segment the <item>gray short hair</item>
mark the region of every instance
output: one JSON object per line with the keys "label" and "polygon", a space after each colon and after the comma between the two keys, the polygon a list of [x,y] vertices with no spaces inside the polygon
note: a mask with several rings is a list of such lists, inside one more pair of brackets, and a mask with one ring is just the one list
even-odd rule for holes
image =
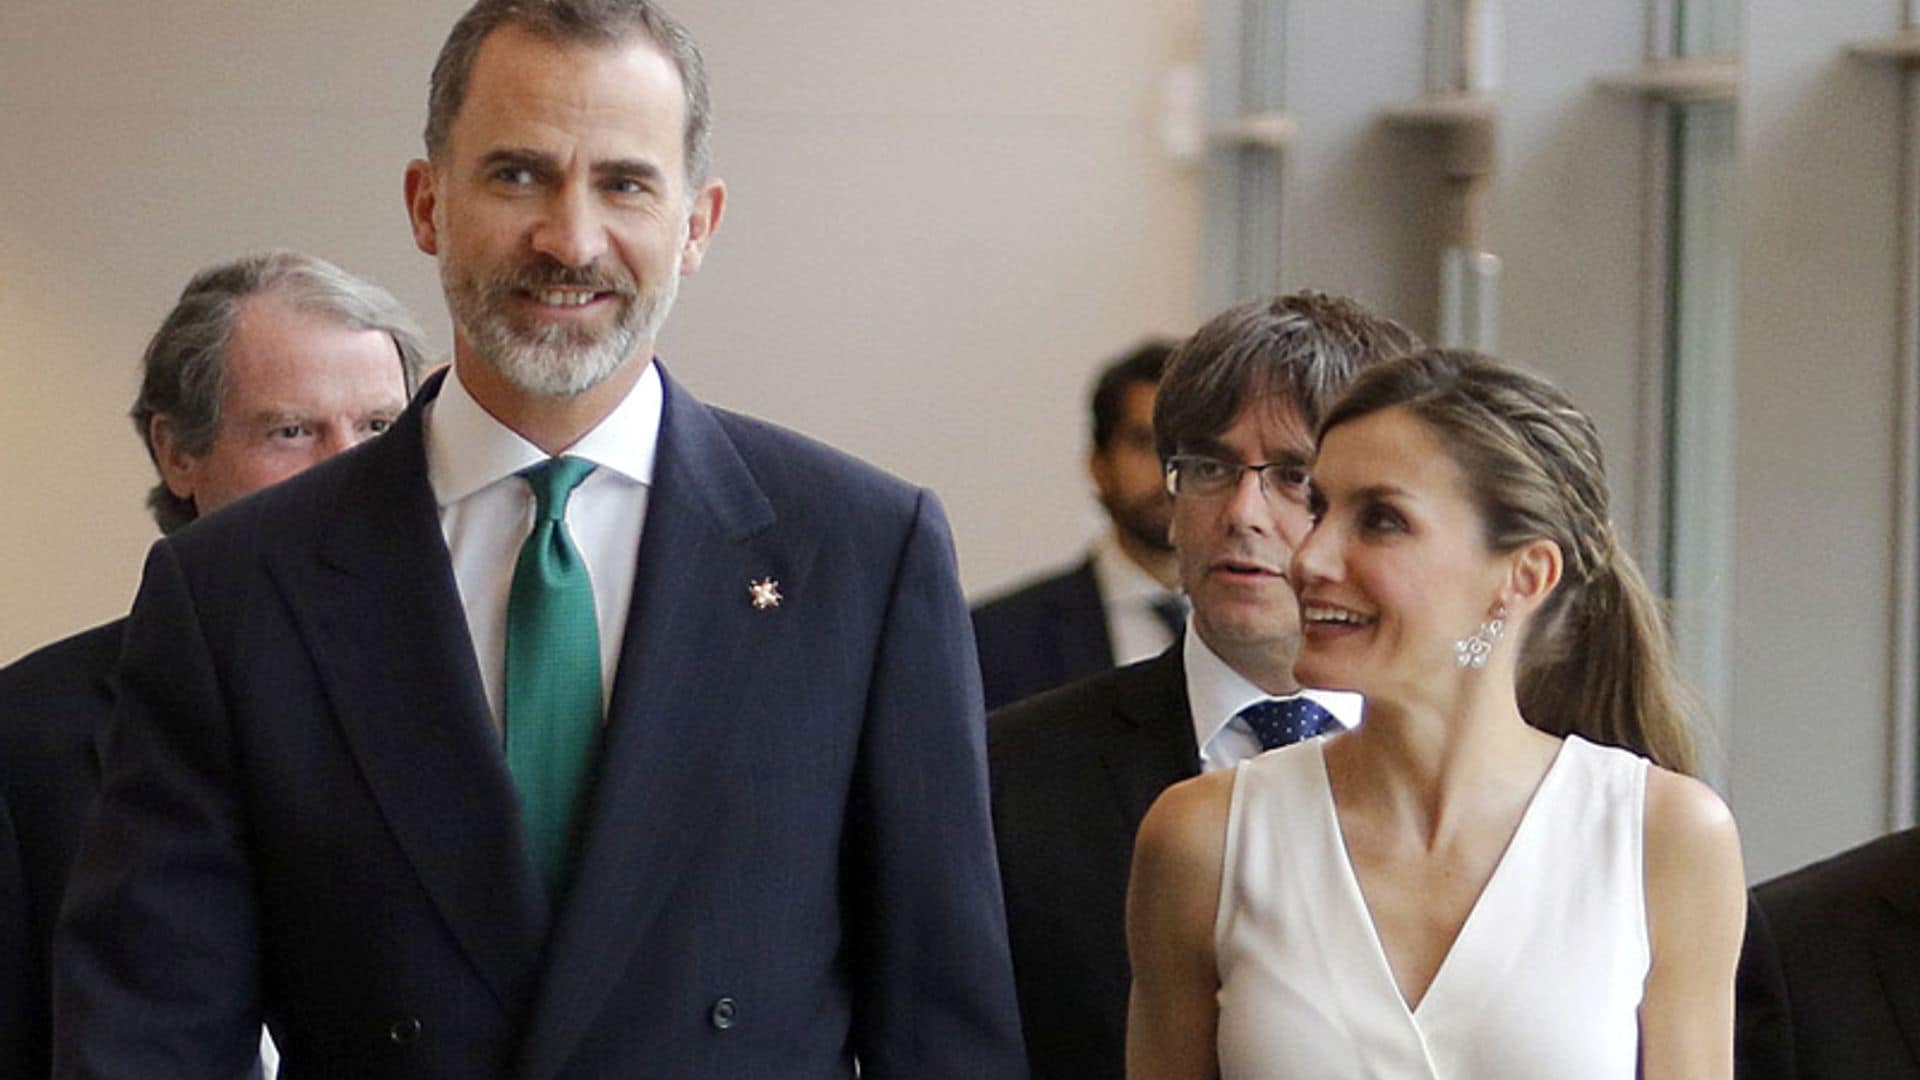
{"label": "gray short hair", "polygon": [[1239,305],[1212,318],[1173,353],[1157,392],[1153,419],[1158,453],[1163,460],[1189,446],[1218,436],[1230,427],[1246,403],[1270,396],[1283,399],[1296,408],[1309,431],[1316,428],[1324,412],[1363,368],[1421,348],[1420,338],[1394,320],[1375,314],[1351,299],[1304,291]]}
{"label": "gray short hair", "polygon": [[[318,258],[293,251],[271,251],[206,268],[193,277],[148,344],[143,357],[142,387],[129,414],[154,463],[159,461],[151,434],[155,416],[168,417],[181,450],[196,457],[210,452],[216,439],[225,392],[225,352],[243,300],[269,292],[300,310],[335,320],[351,328],[382,331],[393,341],[409,398],[417,387],[428,363],[421,333],[411,316],[388,291]],[[162,532],[172,533],[197,517],[193,501],[177,497],[162,481],[151,490],[147,501]]]}
{"label": "gray short hair", "polygon": [[485,38],[501,26],[512,25],[541,40],[555,43],[603,46],[621,44],[638,35],[647,38],[676,66],[685,96],[684,154],[686,179],[691,189],[706,180],[710,163],[711,106],[703,59],[691,34],[678,22],[648,0],[479,0],[455,24],[438,57],[431,76],[428,115],[424,139],[429,160],[441,163],[453,123],[464,101],[476,57]]}

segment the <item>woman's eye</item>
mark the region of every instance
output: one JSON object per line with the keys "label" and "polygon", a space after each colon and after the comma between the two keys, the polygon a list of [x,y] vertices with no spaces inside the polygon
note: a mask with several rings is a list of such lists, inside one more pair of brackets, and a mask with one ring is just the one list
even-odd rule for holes
{"label": "woman's eye", "polygon": [[1399,514],[1386,507],[1374,507],[1369,509],[1363,518],[1363,524],[1369,531],[1380,532],[1396,532],[1405,530],[1405,521]]}

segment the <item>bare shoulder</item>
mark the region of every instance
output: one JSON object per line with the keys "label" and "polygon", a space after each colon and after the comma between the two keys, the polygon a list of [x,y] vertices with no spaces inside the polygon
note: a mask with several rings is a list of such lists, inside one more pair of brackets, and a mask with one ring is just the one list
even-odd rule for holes
{"label": "bare shoulder", "polygon": [[1691,933],[1731,925],[1737,947],[1738,928],[1743,925],[1745,897],[1744,872],[1736,823],[1724,802],[1709,786],[1693,778],[1656,767],[1649,770],[1646,792],[1644,857],[1647,903],[1656,936]]}
{"label": "bare shoulder", "polygon": [[1225,836],[1235,773],[1229,768],[1190,779],[1169,787],[1157,798],[1143,819],[1136,842],[1136,872],[1152,869],[1176,878],[1210,868],[1217,874],[1225,849]]}
{"label": "bare shoulder", "polygon": [[1738,865],[1739,841],[1736,824],[1724,801],[1708,785],[1694,778],[1658,767],[1649,768],[1645,797],[1645,833],[1646,856],[1650,867],[1658,861],[1732,858]]}

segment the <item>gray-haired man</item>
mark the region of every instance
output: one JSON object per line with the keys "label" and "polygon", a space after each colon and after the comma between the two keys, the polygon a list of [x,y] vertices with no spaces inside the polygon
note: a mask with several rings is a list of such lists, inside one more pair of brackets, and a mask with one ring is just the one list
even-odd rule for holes
{"label": "gray-haired man", "polygon": [[[389,293],[322,260],[295,252],[270,252],[207,268],[192,279],[146,349],[141,390],[131,416],[161,478],[147,498],[157,523],[167,533],[379,433],[402,411],[423,367],[423,348],[413,321]],[[110,674],[119,655],[124,618],[54,643],[0,670],[0,945],[0,1074],[45,1076],[49,1071],[49,944],[78,837],[95,801],[100,779],[98,749],[114,700]]]}

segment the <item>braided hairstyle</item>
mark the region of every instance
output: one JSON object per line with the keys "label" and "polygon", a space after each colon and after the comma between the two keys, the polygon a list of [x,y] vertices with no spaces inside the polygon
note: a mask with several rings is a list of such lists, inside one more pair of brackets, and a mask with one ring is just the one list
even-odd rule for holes
{"label": "braided hairstyle", "polygon": [[1425,424],[1460,469],[1482,521],[1488,550],[1507,553],[1540,538],[1559,546],[1564,566],[1562,580],[1540,607],[1520,645],[1517,695],[1522,716],[1536,729],[1634,750],[1664,767],[1692,775],[1697,765],[1691,734],[1698,701],[1678,676],[1661,607],[1612,528],[1600,439],[1591,419],[1548,382],[1476,353],[1438,349],[1418,352],[1366,370],[1324,417],[1318,436],[1343,423],[1390,408],[1404,408]]}

